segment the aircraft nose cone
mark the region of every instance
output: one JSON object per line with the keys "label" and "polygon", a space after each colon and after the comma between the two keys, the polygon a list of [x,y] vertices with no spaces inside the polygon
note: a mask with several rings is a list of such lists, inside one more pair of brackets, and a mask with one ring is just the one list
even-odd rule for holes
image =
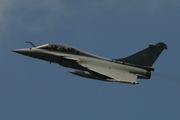
{"label": "aircraft nose cone", "polygon": [[32,54],[31,49],[27,48],[29,49],[26,48],[24,49],[16,49],[11,51],[18,53],[19,54],[20,54],[28,56],[32,56]]}

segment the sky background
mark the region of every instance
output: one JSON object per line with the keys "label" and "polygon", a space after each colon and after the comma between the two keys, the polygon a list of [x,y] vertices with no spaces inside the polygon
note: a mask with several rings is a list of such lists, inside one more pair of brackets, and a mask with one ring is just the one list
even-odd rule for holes
{"label": "sky background", "polygon": [[[178,0],[122,0],[37,0],[0,0],[0,53],[1,57],[0,61],[0,120],[44,120],[98,120],[157,120],[161,119],[166,120],[180,120],[180,76],[179,72],[180,64],[180,1]],[[62,67],[57,64],[50,64],[47,62],[20,55],[12,52],[12,49],[32,47],[24,42],[27,40],[31,41],[38,46],[46,43],[63,43],[86,51],[98,55],[109,58],[121,58],[127,56],[147,47],[150,43],[155,44],[162,41],[168,45],[168,50],[164,51],[153,66],[155,69],[150,80],[137,80],[141,84],[135,85],[131,85],[98,81],[79,77],[68,73],[72,69]]]}

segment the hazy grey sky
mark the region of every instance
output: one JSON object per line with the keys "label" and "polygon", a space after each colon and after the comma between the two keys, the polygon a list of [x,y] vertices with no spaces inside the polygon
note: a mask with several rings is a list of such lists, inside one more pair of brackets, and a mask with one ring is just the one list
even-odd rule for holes
{"label": "hazy grey sky", "polygon": [[[5,120],[13,119],[14,120],[47,120],[51,119],[55,120],[64,119],[84,119],[88,120],[97,119],[109,120],[120,119],[126,120],[133,119],[144,119],[148,120],[157,119],[170,120],[168,119],[180,120],[180,99],[179,95],[180,87],[179,63],[180,59],[179,53],[180,49],[179,45],[180,35],[180,0],[145,0],[147,1],[139,0],[134,1],[130,0],[93,0],[89,1],[57,0],[0,0],[0,51],[1,57],[0,68],[0,119]],[[162,54],[154,65],[155,70],[152,74],[151,80],[137,80],[140,84],[135,86],[116,83],[110,83],[87,79],[72,75],[68,73],[71,69],[61,67],[61,66],[19,55],[11,52],[12,49],[30,47],[30,45],[25,43],[27,39],[38,45],[49,43],[60,43],[67,44],[104,57],[113,58],[121,58],[129,55],[147,47],[149,43],[165,42],[168,46],[168,50],[163,52]]]}

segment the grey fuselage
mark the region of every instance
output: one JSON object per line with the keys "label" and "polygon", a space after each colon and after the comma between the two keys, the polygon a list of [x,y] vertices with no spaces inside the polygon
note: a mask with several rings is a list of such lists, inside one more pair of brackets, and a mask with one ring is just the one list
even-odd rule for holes
{"label": "grey fuselage", "polygon": [[[83,71],[84,72],[71,72],[71,73],[84,77],[102,80],[112,79],[108,77],[94,72],[93,71],[89,71],[90,70],[80,65],[76,61],[76,59],[81,61],[81,63],[86,64],[92,66],[104,67],[104,68],[117,70],[118,71],[126,71],[136,75],[139,78],[149,79],[151,75],[152,74],[148,71],[144,69],[138,67],[130,66],[132,65],[127,65],[122,62],[117,61],[110,59],[109,59],[94,55],[84,51],[68,46],[55,44],[48,44],[40,46],[31,48],[29,48],[13,50],[15,52],[28,56],[39,59],[51,62],[56,63],[65,67],[67,67]],[[75,59],[75,60],[67,59],[65,59],[69,57]]]}

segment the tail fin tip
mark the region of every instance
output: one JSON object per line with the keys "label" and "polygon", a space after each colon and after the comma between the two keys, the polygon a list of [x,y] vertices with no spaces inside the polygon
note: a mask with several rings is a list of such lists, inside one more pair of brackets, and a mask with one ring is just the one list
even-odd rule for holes
{"label": "tail fin tip", "polygon": [[160,42],[154,45],[152,44],[149,45],[149,47],[158,47],[160,49],[168,49],[167,45],[165,43],[161,42]]}

